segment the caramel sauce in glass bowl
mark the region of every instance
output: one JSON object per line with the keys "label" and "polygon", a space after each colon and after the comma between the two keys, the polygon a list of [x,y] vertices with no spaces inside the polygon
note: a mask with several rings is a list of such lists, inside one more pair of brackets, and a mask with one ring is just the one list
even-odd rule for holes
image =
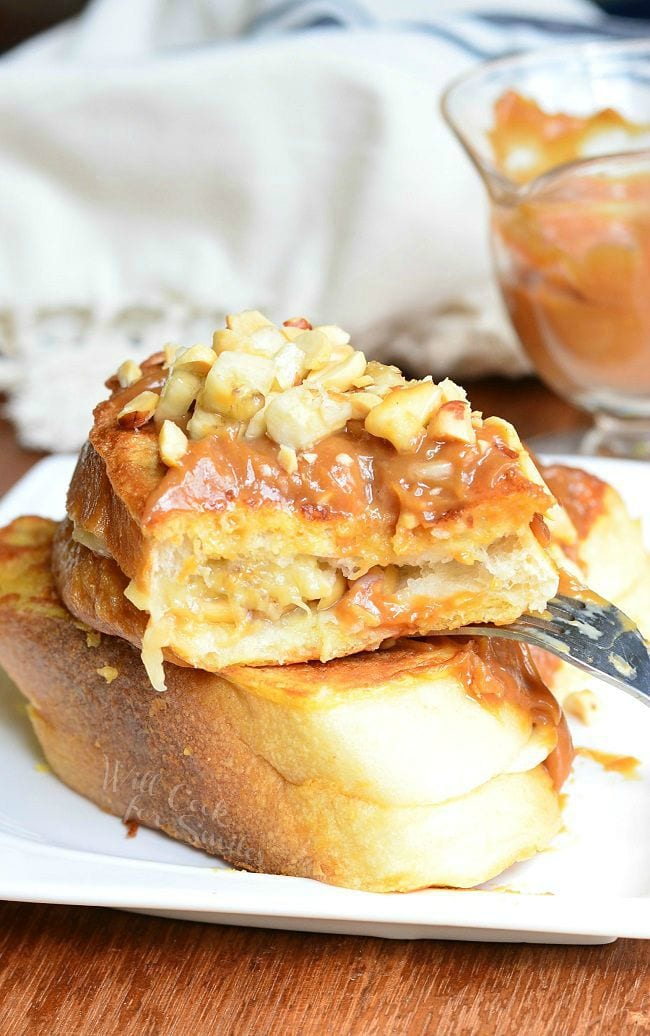
{"label": "caramel sauce in glass bowl", "polygon": [[491,203],[491,236],[498,282],[515,331],[538,373],[556,392],[593,415],[594,424],[580,448],[585,452],[650,458],[650,296],[647,290],[650,260],[650,40],[637,39],[554,46],[484,62],[452,82],[442,98],[443,113],[481,175]]}
{"label": "caramel sauce in glass bowl", "polygon": [[509,90],[496,102],[491,140],[498,167],[525,186],[517,202],[494,203],[492,214],[493,246],[498,279],[514,328],[538,372],[555,390],[594,413],[599,411],[620,417],[650,417],[650,217],[650,150],[586,158],[606,137],[630,148],[649,135],[650,127],[629,122],[611,108],[583,118],[544,111],[539,105]]}

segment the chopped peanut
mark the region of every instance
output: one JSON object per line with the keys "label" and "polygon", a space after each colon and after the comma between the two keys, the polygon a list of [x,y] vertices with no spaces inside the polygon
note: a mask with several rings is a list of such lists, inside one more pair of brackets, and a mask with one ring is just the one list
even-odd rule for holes
{"label": "chopped peanut", "polygon": [[580,720],[583,724],[587,725],[592,722],[600,708],[600,703],[594,692],[588,689],[583,689],[585,690],[572,692],[564,699],[563,706],[565,712]]}
{"label": "chopped peanut", "polygon": [[137,382],[142,376],[142,370],[133,360],[127,359],[118,367],[117,376],[120,387],[125,388],[129,387]]}
{"label": "chopped peanut", "polygon": [[258,311],[253,310],[249,311],[244,311],[238,314],[231,314],[227,316],[226,321],[227,327],[241,336],[249,336],[255,331],[262,327],[273,327],[271,321]]}
{"label": "chopped peanut", "polygon": [[382,401],[382,397],[370,392],[360,391],[347,394],[347,398],[352,408],[352,417],[363,421],[374,407],[378,406]]}
{"label": "chopped peanut", "polygon": [[178,350],[178,346],[172,343],[167,343],[164,347],[163,352],[164,362],[164,366],[168,369],[172,367]]}
{"label": "chopped peanut", "polygon": [[219,354],[226,351],[245,351],[246,339],[228,328],[216,330],[213,335],[213,351]]}
{"label": "chopped peanut", "polygon": [[196,345],[177,353],[174,362],[174,370],[180,370],[181,369],[190,371],[195,374],[204,375],[208,373],[216,359],[215,352],[211,347],[203,345]]}
{"label": "chopped peanut", "polygon": [[232,410],[237,398],[234,394],[236,389],[243,388],[251,393],[258,392],[264,396],[268,393],[275,378],[275,369],[271,360],[266,357],[227,351],[219,355],[206,378],[202,396],[202,406],[206,409],[228,416],[232,415]]}
{"label": "chopped peanut", "polygon": [[264,395],[258,391],[251,391],[247,386],[239,386],[234,389],[232,395],[232,401],[230,409],[231,415],[237,421],[245,422],[249,420],[264,407],[265,399]]}
{"label": "chopped peanut", "polygon": [[119,675],[119,670],[114,667],[109,665],[104,666],[96,669],[97,674],[103,677],[107,684],[111,684]]}
{"label": "chopped peanut", "polygon": [[442,441],[457,441],[472,444],[476,444],[476,434],[472,423],[470,406],[467,402],[457,399],[445,403],[434,413],[427,427],[428,434],[433,438]]}
{"label": "chopped peanut", "polygon": [[432,382],[423,381],[401,388],[393,389],[380,404],[371,410],[365,421],[365,428],[369,433],[388,440],[401,452],[415,450],[424,437],[426,426],[441,401],[441,390]]}
{"label": "chopped peanut", "polygon": [[312,325],[305,317],[293,317],[283,322],[283,327],[293,327],[300,328],[304,330],[312,330]]}
{"label": "chopped peanut", "polygon": [[193,413],[187,425],[187,434],[193,440],[199,440],[205,438],[208,434],[213,434],[219,429],[224,427],[225,419],[220,415],[212,413],[204,409],[200,405],[200,395]]}
{"label": "chopped peanut", "polygon": [[295,339],[295,343],[304,352],[305,358],[305,369],[308,371],[318,370],[325,366],[330,360],[332,352],[332,345],[326,335],[316,329],[312,331],[303,332]]}
{"label": "chopped peanut", "polygon": [[356,378],[362,376],[366,368],[366,357],[361,351],[355,351],[346,359],[338,363],[330,363],[320,370],[309,374],[305,380],[309,384],[318,384],[325,388],[344,392],[353,386]]}
{"label": "chopped peanut", "polygon": [[161,459],[166,466],[171,467],[178,467],[186,453],[188,448],[188,439],[182,430],[175,424],[169,420],[165,420],[163,423],[159,433],[159,450]]}
{"label": "chopped peanut", "polygon": [[404,528],[410,530],[416,528],[419,524],[417,516],[410,512],[402,511],[399,516],[398,523],[398,527]]}
{"label": "chopped peanut", "polygon": [[250,440],[258,438],[266,434],[267,428],[267,412],[270,405],[274,399],[282,394],[278,392],[272,391],[266,396],[266,401],[264,407],[257,412],[250,420],[244,434],[246,439]]}
{"label": "chopped peanut", "polygon": [[154,391],[144,391],[132,398],[122,409],[118,415],[118,423],[122,429],[136,429],[141,427],[153,418],[155,412],[159,402],[159,396]]}
{"label": "chopped peanut", "polygon": [[306,353],[294,342],[288,342],[274,355],[275,380],[280,390],[284,390],[297,384],[306,370]]}
{"label": "chopped peanut", "polygon": [[186,416],[191,404],[196,398],[201,388],[203,381],[200,375],[188,369],[177,369],[173,367],[163,388],[155,416],[155,422],[160,427],[165,420],[178,421]]}
{"label": "chopped peanut", "polygon": [[335,325],[319,325],[314,329],[325,334],[330,341],[335,346],[346,346],[350,341],[350,334],[339,327]]}
{"label": "chopped peanut", "polygon": [[296,451],[291,446],[281,445],[278,452],[278,461],[280,465],[288,474],[292,474],[297,470],[298,466]]}
{"label": "chopped peanut", "polygon": [[272,326],[264,326],[251,334],[247,340],[247,350],[259,355],[268,356],[274,356],[286,343],[286,339],[280,330]]}
{"label": "chopped peanut", "polygon": [[351,407],[346,403],[340,403],[304,386],[297,386],[277,395],[268,406],[266,416],[267,434],[277,442],[292,447],[297,450],[307,448],[336,431],[344,427],[351,415]]}
{"label": "chopped peanut", "polygon": [[298,326],[284,324],[281,329],[284,338],[288,341],[292,342],[296,340],[299,336],[303,334],[305,330],[311,330],[311,328],[306,329]]}
{"label": "chopped peanut", "polygon": [[442,394],[443,403],[454,401],[467,401],[467,396],[466,391],[461,387],[457,385],[452,381],[447,378],[438,383]]}
{"label": "chopped peanut", "polygon": [[147,370],[153,367],[162,366],[165,361],[165,353],[160,351],[159,351],[142,361],[141,365],[142,371]]}
{"label": "chopped peanut", "polygon": [[371,380],[372,391],[380,396],[384,396],[393,388],[405,385],[407,381],[397,367],[380,363],[379,361],[372,360],[368,362],[365,373]]}

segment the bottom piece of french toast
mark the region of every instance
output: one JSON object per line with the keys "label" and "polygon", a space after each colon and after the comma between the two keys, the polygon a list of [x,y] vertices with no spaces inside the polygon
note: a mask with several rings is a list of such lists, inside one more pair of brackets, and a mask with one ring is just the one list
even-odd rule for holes
{"label": "bottom piece of french toast", "polygon": [[545,763],[556,744],[561,722],[556,716],[538,727],[517,698],[481,702],[467,693],[462,673],[479,673],[482,662],[463,643],[444,646],[418,643],[334,663],[235,671],[220,675],[167,664],[168,691],[153,691],[136,649],[118,638],[95,633],[72,618],[59,601],[50,573],[51,540],[57,525],[44,519],[22,518],[0,532],[0,662],[28,699],[30,718],[50,766],[66,784],[112,814],[159,830],[248,870],[300,876],[371,891],[404,891],[432,885],[473,887],[548,845],[560,826],[559,794]]}

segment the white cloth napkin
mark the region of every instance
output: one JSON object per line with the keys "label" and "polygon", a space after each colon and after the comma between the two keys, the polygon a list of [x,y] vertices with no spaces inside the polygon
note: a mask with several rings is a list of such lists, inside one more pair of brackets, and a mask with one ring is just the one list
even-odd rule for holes
{"label": "white cloth napkin", "polygon": [[603,17],[585,0],[501,0],[498,16],[488,3],[359,0],[94,0],[84,14],[0,59],[0,385],[10,392],[9,409],[25,444],[52,449],[74,449],[84,437],[103,381],[126,355],[140,357],[170,339],[189,343],[205,338],[228,311],[256,307],[279,319],[296,314],[345,326],[370,353],[403,363],[413,371],[469,376],[491,371],[518,372],[525,368],[491,279],[485,200],[478,178],[437,112],[441,87],[478,58],[548,41],[548,36],[603,32]]}

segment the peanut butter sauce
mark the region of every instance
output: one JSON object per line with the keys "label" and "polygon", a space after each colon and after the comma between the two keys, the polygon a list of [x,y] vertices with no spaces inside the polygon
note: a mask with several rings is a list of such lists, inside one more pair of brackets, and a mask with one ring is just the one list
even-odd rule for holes
{"label": "peanut butter sauce", "polygon": [[492,496],[497,489],[502,493],[532,488],[519,469],[519,455],[502,441],[493,429],[482,429],[476,445],[427,440],[412,454],[398,454],[388,442],[368,434],[360,423],[352,421],[345,430],[329,436],[298,456],[298,469],[289,475],[278,462],[278,446],[265,437],[249,441],[226,434],[213,435],[192,443],[179,468],[169,470],[148,502],[144,523],[155,522],[162,514],[178,510],[224,511],[234,501],[255,509],[269,503],[299,511],[304,517],[327,520],[362,516],[369,521],[395,524],[401,511],[414,515],[417,525],[430,526]]}
{"label": "peanut butter sauce", "polygon": [[557,732],[557,745],[544,762],[556,789],[560,788],[569,774],[574,756],[574,752],[570,734],[560,706],[543,682],[527,647],[519,643],[497,638],[477,638],[468,642],[472,649],[466,652],[466,667],[464,681],[469,693],[487,707],[499,700],[505,698],[530,713],[535,725],[555,728]]}
{"label": "peanut butter sauce", "polygon": [[[495,490],[500,500],[513,493],[524,493],[536,504],[531,513],[544,511],[551,500],[544,487],[531,483],[520,469],[519,453],[505,443],[498,426],[480,426],[475,444],[426,438],[412,453],[398,453],[390,443],[365,431],[362,422],[351,420],[343,431],[328,436],[310,448],[299,453],[297,470],[290,475],[278,461],[279,446],[265,436],[250,440],[239,437],[234,426],[191,443],[179,467],[166,469],[149,463],[147,474],[147,491],[138,503],[130,500],[130,510],[138,512],[142,526],[153,524],[172,511],[222,512],[235,502],[254,509],[269,504],[297,511],[307,518],[329,520],[360,518],[394,527],[400,514],[410,514],[414,526],[429,527],[446,519],[456,519],[463,511],[466,525],[473,524],[469,508],[494,499]],[[145,390],[157,391],[165,381],[160,355],[143,364],[143,378],[127,388],[120,388],[114,378],[108,381],[113,396],[97,407],[91,441],[109,466],[120,448],[124,454],[135,436],[157,448],[157,429],[152,421],[135,431],[122,431],[117,425],[117,416],[126,403]]]}
{"label": "peanut butter sauce", "polygon": [[536,647],[530,647],[532,657],[542,679],[546,685],[552,684],[562,664],[561,660],[555,655]]}

